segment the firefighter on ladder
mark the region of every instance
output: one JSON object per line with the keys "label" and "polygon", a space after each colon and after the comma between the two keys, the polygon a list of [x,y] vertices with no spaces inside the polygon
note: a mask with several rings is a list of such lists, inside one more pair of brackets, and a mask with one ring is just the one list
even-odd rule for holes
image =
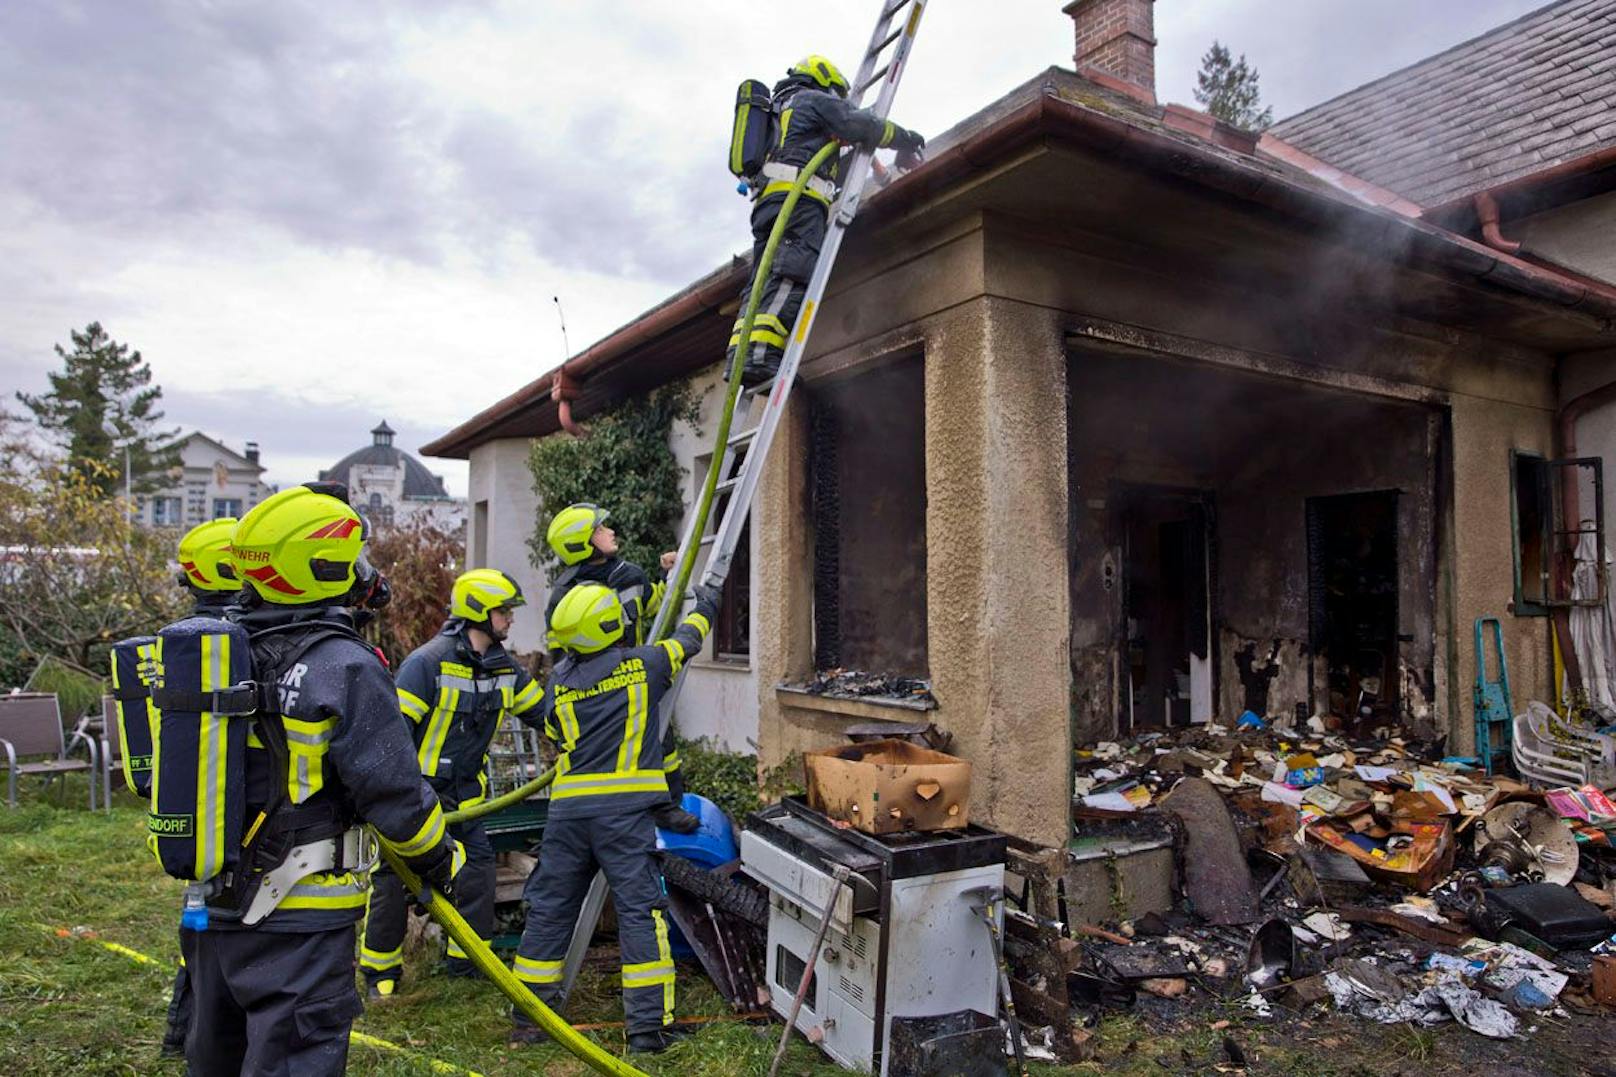
{"label": "firefighter on ladder", "polygon": [[[664,909],[666,901],[655,856],[656,836],[653,812],[668,803],[660,740],[655,734],[659,703],[685,661],[699,652],[716,611],[718,591],[698,585],[696,606],[669,639],[648,646],[624,647],[625,616],[616,592],[601,583],[573,587],[560,601],[550,623],[551,643],[567,653],[553,671],[541,705],[545,732],[561,749],[538,869],[527,882],[528,917],[513,970],[546,1004],[555,1004],[563,986],[565,955],[583,899],[598,868],[607,877],[617,914],[627,1039],[630,1050],[658,1053],[682,1035],[673,1023],[675,976]],[[518,1012],[512,1043],[542,1042],[545,1034]]]}
{"label": "firefighter on ladder", "polygon": [[[542,688],[502,647],[518,608],[526,603],[519,586],[508,574],[488,567],[463,572],[452,585],[448,619],[437,636],[407,656],[396,675],[399,708],[410,723],[419,768],[447,809],[468,808],[484,801],[488,795],[487,752],[506,715],[520,716],[538,707]],[[360,961],[371,1000],[394,995],[401,979],[408,902],[401,880],[383,864],[374,873]],[[465,849],[467,864],[456,879],[455,906],[484,941],[492,936],[495,908],[495,854],[481,820],[449,824],[449,832]],[[475,972],[463,949],[452,939],[448,942],[446,968],[451,976],[472,976]]]}
{"label": "firefighter on ladder", "polygon": [[[773,109],[779,120],[779,140],[768,153],[755,194],[751,219],[754,273],[784,202],[801,170],[829,141],[836,140],[865,147],[896,149],[898,168],[916,168],[926,141],[920,135],[848,104],[849,83],[835,65],[821,55],[810,55],[793,66],[773,90]],[[762,293],[741,376],[742,384],[749,386],[772,380],[778,368],[826,235],[829,211],[838,190],[838,161],[832,160],[810,179],[786,227]],[[741,290],[741,312],[732,331],[728,355],[732,360],[753,284],[750,278]]]}

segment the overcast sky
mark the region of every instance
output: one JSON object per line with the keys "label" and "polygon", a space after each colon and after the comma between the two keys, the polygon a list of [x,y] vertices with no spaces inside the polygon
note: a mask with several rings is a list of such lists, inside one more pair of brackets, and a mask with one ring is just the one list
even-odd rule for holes
{"label": "overcast sky", "polygon": [[[744,77],[776,78],[800,53],[823,51],[851,69],[868,35],[877,0],[622,0],[377,0],[361,4],[290,0],[0,0],[0,388],[38,391],[70,329],[96,320],[150,360],[174,425],[203,429],[233,445],[259,440],[272,482],[297,483],[369,439],[368,429],[385,416],[412,450],[564,358],[553,295],[562,299],[575,352],[747,246],[746,209],[723,165],[735,84]],[[1216,37],[1259,69],[1265,98],[1281,118],[1543,5],[1525,0],[1160,0],[1156,7],[1158,96],[1189,104],[1199,57]],[[1049,65],[1072,66],[1073,34],[1061,0],[932,0],[893,116],[933,135]],[[426,460],[463,494],[464,463]]]}

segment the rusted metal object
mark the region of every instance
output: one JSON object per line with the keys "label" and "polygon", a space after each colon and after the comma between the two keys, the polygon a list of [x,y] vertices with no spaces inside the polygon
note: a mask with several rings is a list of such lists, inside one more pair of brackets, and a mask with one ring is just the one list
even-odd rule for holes
{"label": "rusted metal object", "polygon": [[1163,801],[1164,809],[1176,815],[1182,823],[1187,837],[1183,863],[1184,887],[1195,914],[1215,925],[1239,925],[1252,923],[1260,917],[1257,896],[1245,853],[1222,797],[1214,786],[1202,778],[1184,778]]}

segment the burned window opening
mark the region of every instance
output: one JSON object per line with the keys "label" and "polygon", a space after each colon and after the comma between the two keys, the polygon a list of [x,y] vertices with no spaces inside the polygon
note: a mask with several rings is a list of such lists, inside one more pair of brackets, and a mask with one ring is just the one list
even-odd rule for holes
{"label": "burned window opening", "polygon": [[[1128,490],[1202,491],[1213,513],[1207,535],[1211,720],[1233,724],[1246,709],[1265,717],[1325,712],[1326,669],[1310,647],[1309,559],[1304,524],[1307,498],[1381,490],[1401,490],[1398,575],[1399,639],[1390,670],[1405,721],[1429,719],[1442,669],[1434,657],[1443,640],[1435,624],[1438,558],[1440,414],[1424,405],[1171,360],[1075,351],[1069,369],[1070,571],[1073,737],[1079,743],[1128,733],[1134,709],[1128,600],[1130,566],[1122,524]],[[1159,701],[1148,704],[1150,725],[1162,725],[1165,707]]]}
{"label": "burned window opening", "polygon": [[713,627],[714,653],[716,658],[739,661],[750,660],[750,518],[741,529],[724,585],[715,623]]}
{"label": "burned window opening", "polygon": [[833,408],[814,397],[811,401],[810,430],[810,458],[814,540],[814,665],[816,670],[828,670],[841,667],[839,602],[840,504],[839,499],[836,418]]}
{"label": "burned window opening", "polygon": [[1309,649],[1325,662],[1326,680],[1321,694],[1309,668],[1309,704],[1314,711],[1327,704],[1328,712],[1358,723],[1395,721],[1399,713],[1399,491],[1392,490],[1308,498],[1306,505],[1309,585]]}
{"label": "burned window opening", "polygon": [[[711,631],[712,655],[717,660],[750,661],[750,555],[751,549],[750,514],[738,537],[722,589],[716,617]],[[725,492],[715,497],[708,527],[715,529],[727,512],[732,493]],[[711,464],[711,454],[696,458],[693,470],[699,496],[700,484]],[[738,449],[733,474],[739,475],[744,467],[747,453],[743,447]],[[698,568],[704,568],[711,548],[710,541],[703,544]]]}
{"label": "burned window opening", "polygon": [[928,671],[926,615],[926,536],[924,368],[921,356],[894,361],[816,389],[810,398],[810,483],[813,516],[814,656],[816,671],[859,670],[890,678],[926,678]]}
{"label": "burned window opening", "polygon": [[1124,626],[1128,673],[1126,728],[1182,726],[1211,719],[1212,690],[1209,557],[1211,518],[1209,498],[1204,492],[1132,486],[1117,491],[1124,564]]}

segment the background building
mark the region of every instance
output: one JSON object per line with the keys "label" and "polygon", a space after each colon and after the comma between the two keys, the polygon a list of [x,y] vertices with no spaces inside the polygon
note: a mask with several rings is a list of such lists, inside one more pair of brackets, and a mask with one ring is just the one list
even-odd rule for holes
{"label": "background building", "polygon": [[180,467],[173,472],[171,485],[136,498],[136,521],[146,526],[188,528],[208,520],[229,516],[239,517],[275,490],[264,481],[257,442],[246,442],[244,451],[239,453],[211,437],[198,431],[185,436],[179,443]]}
{"label": "background building", "polygon": [[320,472],[320,479],[345,483],[349,487],[351,502],[377,526],[401,523],[422,513],[433,513],[443,525],[453,528],[464,522],[465,500],[450,496],[441,477],[430,472],[418,459],[394,445],[395,431],[383,420],[371,433],[372,443],[348,454],[331,467]]}

